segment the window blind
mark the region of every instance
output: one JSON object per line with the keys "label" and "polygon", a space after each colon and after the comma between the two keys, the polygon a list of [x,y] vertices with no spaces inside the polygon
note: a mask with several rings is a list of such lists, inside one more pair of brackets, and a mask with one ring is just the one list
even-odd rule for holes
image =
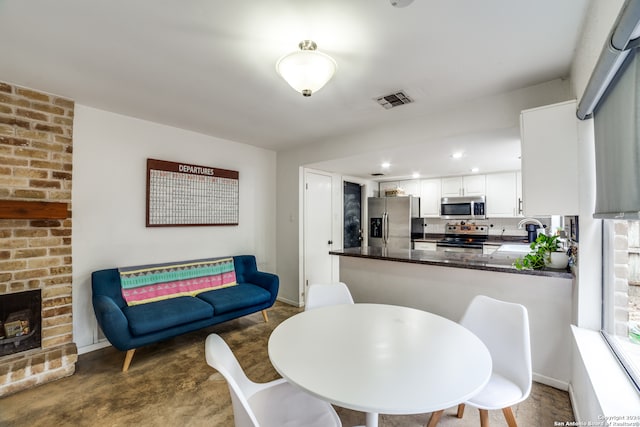
{"label": "window blind", "polygon": [[596,172],[596,202],[594,218],[640,219],[640,56],[635,48],[627,57],[615,79],[609,86],[594,112]]}

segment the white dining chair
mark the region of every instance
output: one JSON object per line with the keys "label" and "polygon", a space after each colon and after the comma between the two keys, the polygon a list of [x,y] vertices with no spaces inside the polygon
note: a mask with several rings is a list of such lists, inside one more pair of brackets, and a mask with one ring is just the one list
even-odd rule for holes
{"label": "white dining chair", "polygon": [[[529,396],[532,385],[532,374],[530,340],[529,323],[527,309],[521,304],[506,302],[480,295],[475,297],[471,302],[459,323],[479,337],[487,347],[492,357],[492,373],[488,383],[480,392],[464,403],[458,406],[457,417],[462,418],[464,412],[465,404],[478,408],[482,427],[489,427],[488,410],[501,409],[509,427],[518,427],[511,406],[523,401]],[[443,411],[437,411],[432,414],[428,427],[435,427]]]}
{"label": "white dining chair", "polygon": [[207,363],[216,370],[226,379],[231,397],[235,423],[235,427],[271,427],[294,426],[325,427],[341,427],[341,422],[336,412],[330,404],[311,395],[292,385],[282,378],[266,383],[255,383],[248,378],[231,350],[224,340],[218,334],[212,334],[207,337],[205,344],[205,354]]}
{"label": "white dining chair", "polygon": [[331,305],[344,304],[353,304],[354,301],[350,292],[346,284],[342,282],[330,284],[311,284],[307,291],[305,306],[305,311]]}

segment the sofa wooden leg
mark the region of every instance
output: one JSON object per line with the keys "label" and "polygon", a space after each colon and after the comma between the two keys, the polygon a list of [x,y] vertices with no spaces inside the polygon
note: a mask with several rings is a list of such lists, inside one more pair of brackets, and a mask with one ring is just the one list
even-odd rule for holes
{"label": "sofa wooden leg", "polygon": [[262,313],[265,323],[269,321],[267,311],[268,310],[264,309],[263,308]]}
{"label": "sofa wooden leg", "polygon": [[122,370],[122,372],[127,372],[129,368],[131,362],[135,352],[135,349],[131,349],[127,351],[124,362]]}

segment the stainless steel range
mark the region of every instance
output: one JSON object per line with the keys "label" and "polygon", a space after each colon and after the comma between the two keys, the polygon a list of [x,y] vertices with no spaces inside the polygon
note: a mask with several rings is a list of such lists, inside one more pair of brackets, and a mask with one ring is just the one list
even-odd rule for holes
{"label": "stainless steel range", "polygon": [[459,223],[448,223],[445,227],[445,237],[441,240],[437,242],[437,251],[463,252],[482,254],[483,246],[488,237],[488,231],[489,227],[486,225],[477,225],[474,223],[465,223],[464,221]]}

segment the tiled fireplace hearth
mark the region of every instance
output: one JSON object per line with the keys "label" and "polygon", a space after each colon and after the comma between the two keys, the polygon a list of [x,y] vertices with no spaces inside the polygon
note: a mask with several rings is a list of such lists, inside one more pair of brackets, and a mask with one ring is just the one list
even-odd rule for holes
{"label": "tiled fireplace hearth", "polygon": [[[73,341],[72,320],[72,248],[71,243],[72,137],[74,104],[71,100],[0,82],[0,322],[5,323],[9,315],[9,336],[3,326],[0,341],[0,397],[53,380],[73,374],[77,357],[77,349]],[[27,328],[22,332],[36,339],[35,343],[16,339],[18,321]],[[27,298],[26,303],[19,301],[23,296]],[[9,352],[13,345],[17,352]]]}

